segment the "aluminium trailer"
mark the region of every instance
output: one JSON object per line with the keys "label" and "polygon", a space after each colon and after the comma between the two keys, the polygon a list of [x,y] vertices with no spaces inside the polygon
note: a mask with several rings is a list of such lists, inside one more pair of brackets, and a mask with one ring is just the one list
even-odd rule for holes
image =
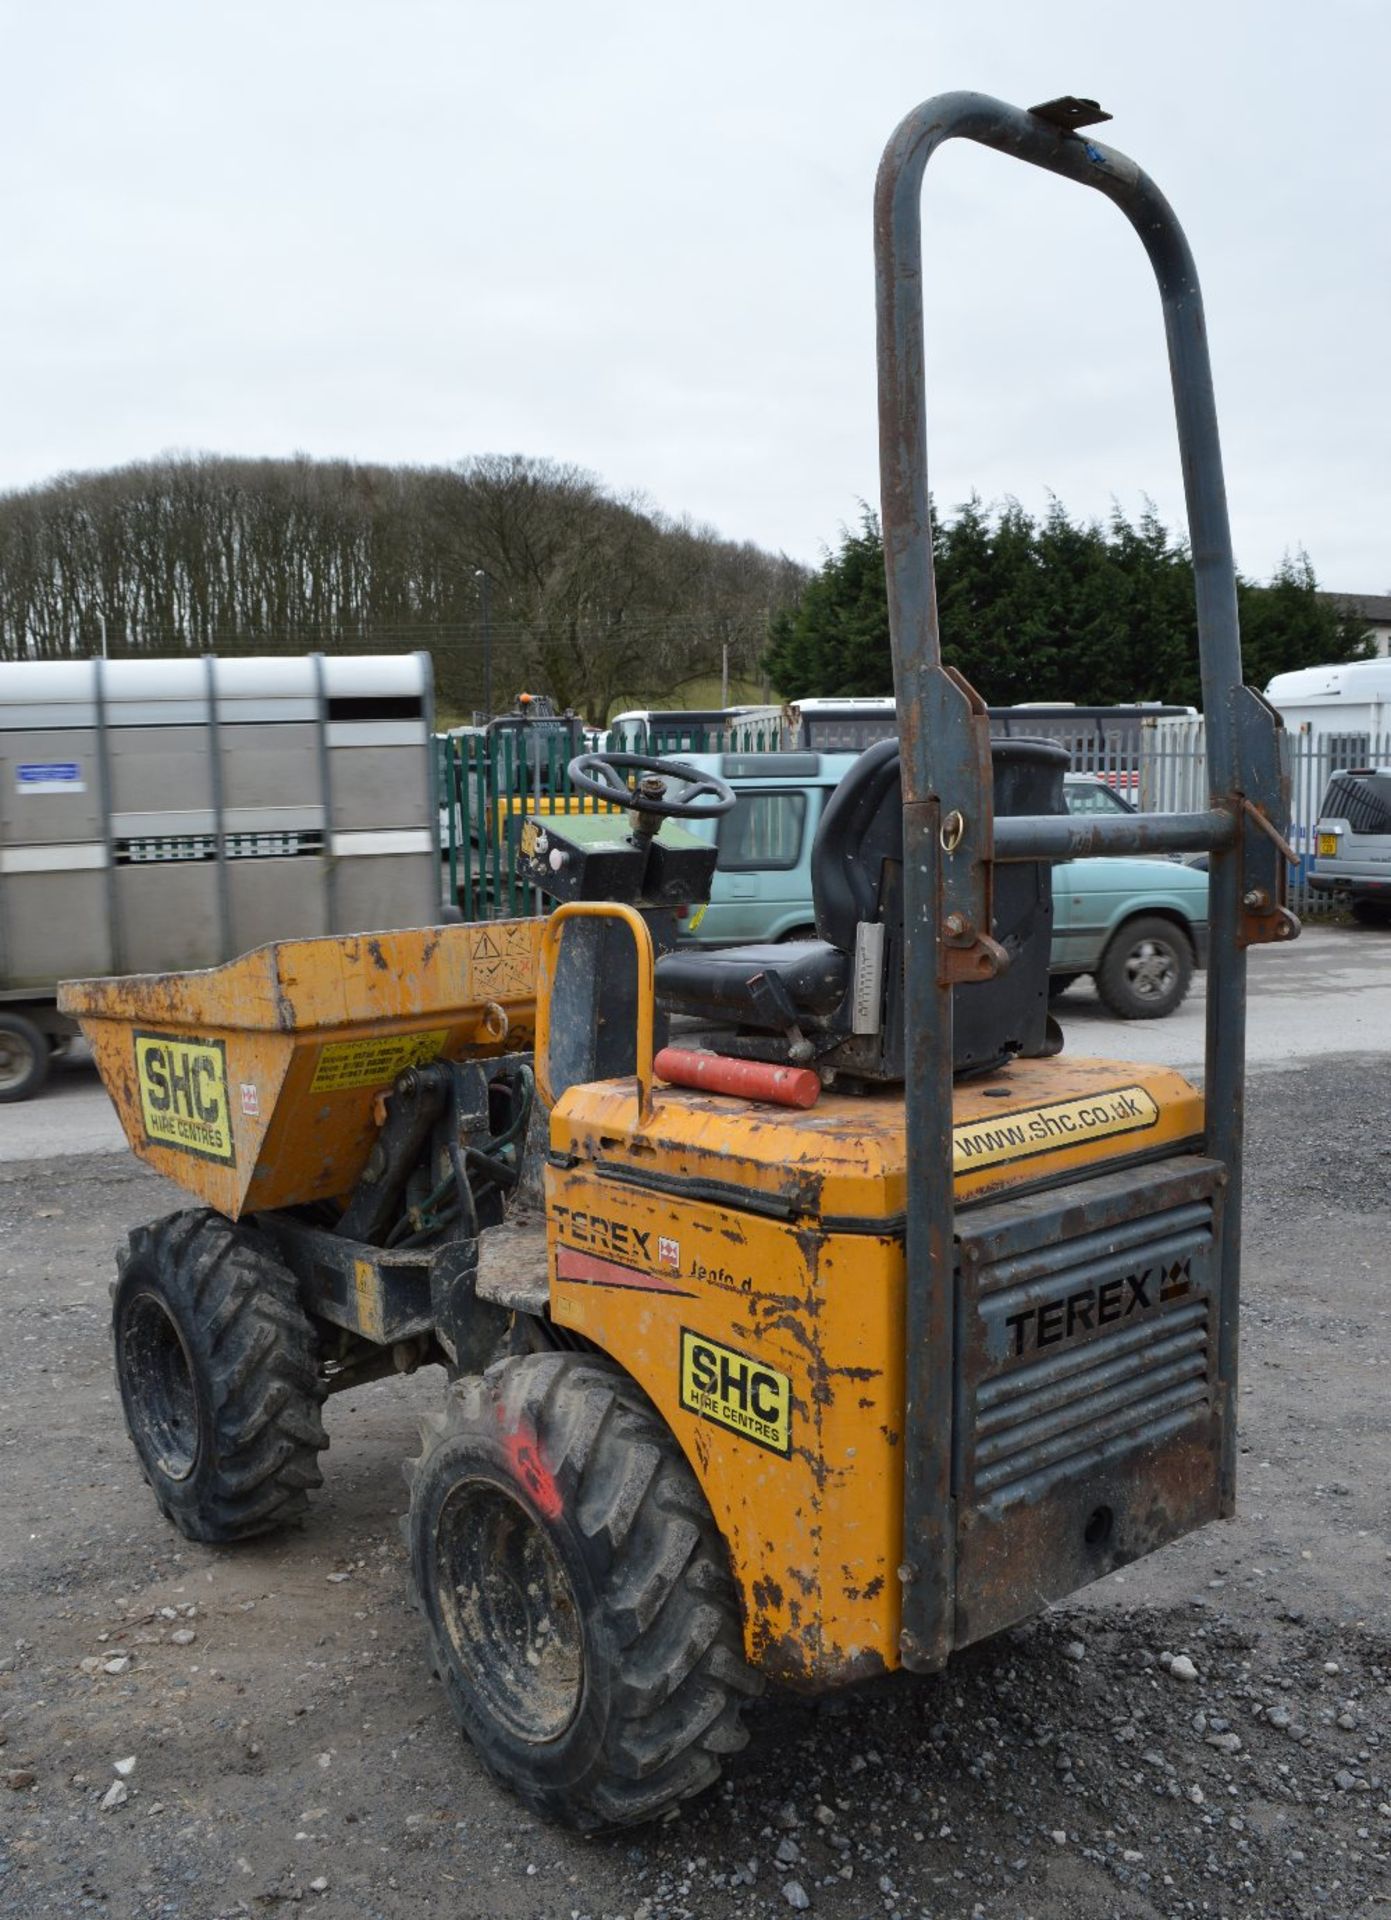
{"label": "aluminium trailer", "polygon": [[436,923],[440,916],[441,882],[432,757],[432,672],[428,654],[393,656],[312,656],[0,663],[0,1100],[26,1099],[42,1088],[50,1061],[76,1030],[55,1005],[58,980],[72,975],[198,970],[274,939]]}

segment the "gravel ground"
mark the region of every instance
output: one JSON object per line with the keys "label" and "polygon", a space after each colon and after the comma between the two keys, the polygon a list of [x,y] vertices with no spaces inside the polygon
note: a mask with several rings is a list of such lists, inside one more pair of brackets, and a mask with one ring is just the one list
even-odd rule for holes
{"label": "gravel ground", "polygon": [[370,1920],[434,1914],[641,1920],[810,1912],[851,1916],[1368,1916],[1391,1908],[1391,1412],[1388,1408],[1391,1060],[1374,1055],[1258,1076],[1251,1084],[1240,1512],[921,1681],[899,1680],[817,1703],[770,1695],[750,1715],[753,1738],[715,1793],[660,1828],[585,1842],[540,1827],[489,1782],[457,1737],[424,1662],[395,1523],[405,1503],[397,1463],[416,1449],[415,1418],[439,1393],[438,1375],[371,1386],[331,1401],[327,1483],[302,1531],[228,1552],[185,1544],[159,1520],[125,1439],[108,1367],[107,1300],[111,1245],[128,1226],[178,1202],[157,1178],[120,1156],[0,1168],[0,1296],[13,1355],[0,1392],[0,1912],[13,1920],[92,1913],[152,1920],[271,1914],[290,1905]]}

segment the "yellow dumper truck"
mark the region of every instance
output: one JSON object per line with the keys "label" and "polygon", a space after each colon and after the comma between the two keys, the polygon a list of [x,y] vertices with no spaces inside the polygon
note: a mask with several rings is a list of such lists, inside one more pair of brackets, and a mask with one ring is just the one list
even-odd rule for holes
{"label": "yellow dumper truck", "polygon": [[[167,1516],[192,1539],[235,1540],[297,1517],[320,1477],[323,1397],[372,1375],[437,1363],[448,1381],[410,1471],[409,1560],[435,1667],[477,1753],[531,1807],[582,1829],[642,1821],[703,1788],[745,1738],[740,1712],[767,1680],[814,1691],[903,1668],[919,1672],[1234,1506],[1246,949],[1298,932],[1283,903],[1287,795],[1276,716],[1241,681],[1234,578],[1200,294],[1186,241],[1164,198],[1133,162],[1095,138],[1095,103],[1065,98],[1025,112],[975,94],[948,94],[913,111],[889,141],[875,192],[882,490],[900,737],[865,752],[825,810],[814,858],[816,938],[768,948],[679,949],[674,915],[707,894],[715,850],[679,824],[732,803],[721,778],[634,755],[579,756],[575,785],[625,810],[518,822],[518,869],[556,904],[548,918],[278,943],[208,972],[70,983],[62,1005],[82,1023],[135,1150],[197,1203],[130,1236],[114,1296],[115,1359],[140,1466]],[[991,737],[984,704],[939,657],[925,460],[919,201],[924,164],[948,137],[968,137],[1103,193],[1132,221],[1154,265],[1165,315],[1193,541],[1207,721],[1209,804],[1194,815],[1068,816],[1056,744]],[[1212,856],[1206,1095],[1166,1068],[1067,1056],[1047,1001],[1052,860],[1191,848]],[[507,1226],[535,1091],[545,1119],[544,1220]]]}

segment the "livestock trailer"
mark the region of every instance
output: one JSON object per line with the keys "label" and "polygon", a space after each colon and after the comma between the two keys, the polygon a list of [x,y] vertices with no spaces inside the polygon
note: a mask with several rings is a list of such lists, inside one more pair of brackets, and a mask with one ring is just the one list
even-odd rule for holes
{"label": "livestock trailer", "polygon": [[76,975],[199,969],[276,939],[435,923],[440,915],[441,875],[431,747],[433,688],[428,654],[393,656],[312,656],[0,663],[0,1100],[24,1099],[43,1086],[50,1059],[76,1028],[54,1006],[58,980]]}

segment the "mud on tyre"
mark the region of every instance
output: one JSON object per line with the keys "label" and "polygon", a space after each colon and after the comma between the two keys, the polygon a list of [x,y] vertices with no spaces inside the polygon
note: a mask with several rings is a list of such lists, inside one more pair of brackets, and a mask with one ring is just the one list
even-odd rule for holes
{"label": "mud on tyre", "polygon": [[723,1757],[746,1744],[740,1710],[763,1684],[744,1660],[739,1611],[721,1539],[691,1469],[651,1404],[618,1368],[598,1357],[550,1353],[510,1358],[450,1388],[443,1413],[423,1423],[423,1455],[406,1468],[412,1491],[408,1530],[413,1576],[439,1674],[464,1731],[489,1770],[537,1812],[582,1830],[635,1824],[704,1789],[717,1778]]}
{"label": "mud on tyre", "polygon": [[216,1543],[251,1537],[302,1516],[310,1489],[322,1483],[317,1456],[326,1445],[313,1326],[299,1303],[295,1279],[257,1235],[210,1211],[194,1209],[136,1229],[122,1253],[112,1306],[116,1369],[128,1429],[161,1510],[189,1539]]}

